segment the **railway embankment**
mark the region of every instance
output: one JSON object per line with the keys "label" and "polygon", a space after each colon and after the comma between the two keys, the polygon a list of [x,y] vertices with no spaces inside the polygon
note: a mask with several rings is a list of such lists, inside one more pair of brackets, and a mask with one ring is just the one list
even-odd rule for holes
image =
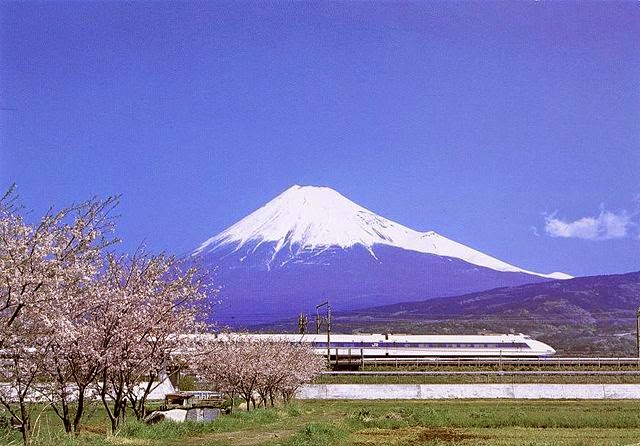
{"label": "railway embankment", "polygon": [[510,384],[313,384],[302,386],[298,391],[297,398],[313,400],[391,400],[398,399],[402,400],[461,399],[564,399],[601,400],[640,399],[640,384],[534,384],[512,383]]}

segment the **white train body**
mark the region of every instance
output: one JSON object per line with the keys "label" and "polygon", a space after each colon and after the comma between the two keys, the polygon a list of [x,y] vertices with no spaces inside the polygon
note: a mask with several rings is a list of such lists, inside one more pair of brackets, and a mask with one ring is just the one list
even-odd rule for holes
{"label": "white train body", "polygon": [[256,339],[269,339],[297,343],[310,344],[317,354],[326,356],[328,349],[332,357],[394,358],[455,357],[544,357],[552,355],[556,352],[551,346],[522,334],[470,335],[405,335],[383,334],[331,334],[329,345],[326,334],[248,334],[243,336]]}

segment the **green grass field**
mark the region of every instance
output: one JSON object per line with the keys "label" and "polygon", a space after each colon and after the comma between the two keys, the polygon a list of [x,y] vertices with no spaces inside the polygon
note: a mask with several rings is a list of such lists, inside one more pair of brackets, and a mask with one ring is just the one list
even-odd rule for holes
{"label": "green grass field", "polygon": [[[36,426],[37,438],[34,445],[76,446],[87,445],[230,446],[254,445],[275,446],[338,446],[481,445],[527,445],[531,446],[626,445],[640,444],[640,402],[628,401],[542,401],[459,400],[455,401],[299,401],[289,407],[236,413],[207,424],[186,423],[180,424],[166,422],[151,426],[131,421],[127,421],[117,436],[106,437],[107,424],[101,411],[97,410],[87,422],[85,432],[75,439],[68,438],[60,432],[59,424],[48,410],[43,410]],[[16,434],[4,431],[0,444],[19,444]]]}

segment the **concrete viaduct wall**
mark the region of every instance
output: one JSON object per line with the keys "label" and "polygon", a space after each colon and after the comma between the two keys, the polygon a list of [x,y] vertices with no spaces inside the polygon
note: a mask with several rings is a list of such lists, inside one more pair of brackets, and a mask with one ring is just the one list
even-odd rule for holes
{"label": "concrete viaduct wall", "polygon": [[305,399],[473,399],[499,398],[512,399],[640,399],[640,384],[429,384],[425,385],[419,384],[317,384],[300,387],[296,398]]}

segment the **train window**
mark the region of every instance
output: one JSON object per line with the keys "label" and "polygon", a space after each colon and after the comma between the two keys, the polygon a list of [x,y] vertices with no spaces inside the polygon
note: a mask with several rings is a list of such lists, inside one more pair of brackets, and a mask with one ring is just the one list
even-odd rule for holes
{"label": "train window", "polygon": [[[412,342],[402,341],[374,342],[353,341],[349,342],[332,342],[331,347],[350,348],[418,348],[422,349],[429,348],[444,349],[461,348],[470,349],[468,348],[485,349],[498,349],[502,350],[523,348],[524,349],[530,349],[529,344],[522,342],[488,342],[482,343],[458,342],[454,343],[440,342]],[[311,345],[316,348],[326,348],[327,342],[312,342]]]}

